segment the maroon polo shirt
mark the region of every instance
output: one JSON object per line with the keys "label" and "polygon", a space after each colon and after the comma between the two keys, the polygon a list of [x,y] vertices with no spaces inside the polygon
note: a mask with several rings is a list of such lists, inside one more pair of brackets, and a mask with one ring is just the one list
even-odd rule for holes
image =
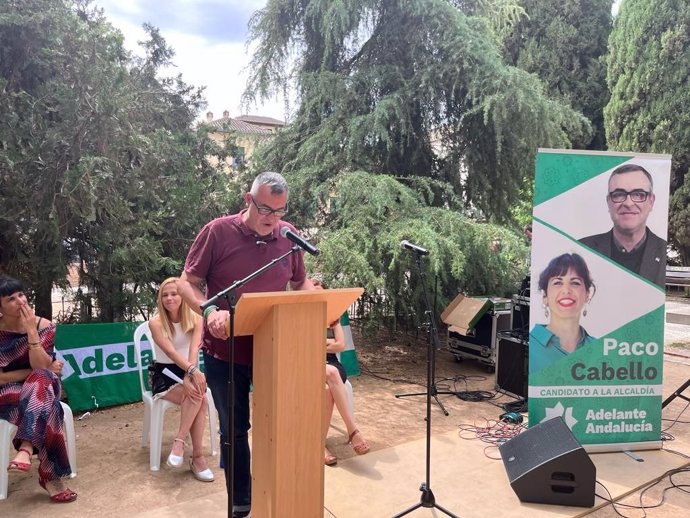
{"label": "maroon polo shirt", "polygon": [[[228,287],[238,280],[244,278],[292,248],[293,243],[280,235],[280,228],[287,225],[293,232],[295,229],[291,224],[281,221],[270,236],[260,237],[250,230],[242,220],[243,212],[215,219],[204,226],[197,236],[187,256],[185,267],[187,273],[206,280],[206,298],[210,298]],[[306,272],[303,259],[303,252],[299,251],[290,255],[241,287],[236,293],[236,301],[244,293],[284,291],[289,281],[300,284],[306,279]],[[212,336],[204,326],[202,341],[202,348],[218,360],[229,361],[228,340],[218,339]],[[249,365],[252,361],[252,336],[235,337],[235,363]],[[216,304],[222,309],[228,310],[227,300],[222,299]]]}

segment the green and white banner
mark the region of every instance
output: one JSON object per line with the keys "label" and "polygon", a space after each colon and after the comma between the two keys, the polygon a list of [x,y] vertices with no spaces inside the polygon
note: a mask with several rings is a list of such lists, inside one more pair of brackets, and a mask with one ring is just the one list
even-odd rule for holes
{"label": "green and white banner", "polygon": [[[85,410],[141,401],[141,392],[132,334],[140,322],[128,323],[81,324],[67,325],[57,325],[55,343],[58,357],[64,361],[62,376],[63,386],[67,394],[70,407],[75,411]],[[148,341],[142,341],[142,358],[145,369],[150,362],[152,355]]]}
{"label": "green and white banner", "polygon": [[539,150],[536,164],[532,244],[528,398],[530,427],[555,416],[562,416],[580,443],[591,451],[615,451],[623,448],[660,448],[664,321],[666,248],[671,157],[666,155]]}
{"label": "green and white banner", "polygon": [[345,338],[345,349],[339,353],[339,357],[340,361],[344,367],[348,377],[359,376],[361,373],[359,366],[350,325],[348,313],[346,311],[341,317],[340,322],[344,332]]}

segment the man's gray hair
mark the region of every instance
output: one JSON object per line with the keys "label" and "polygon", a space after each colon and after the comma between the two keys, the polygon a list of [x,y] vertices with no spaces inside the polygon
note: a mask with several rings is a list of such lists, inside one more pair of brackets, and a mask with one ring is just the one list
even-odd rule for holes
{"label": "man's gray hair", "polygon": [[268,185],[270,188],[270,195],[279,195],[288,192],[288,186],[287,182],[283,176],[276,172],[263,172],[257,175],[252,184],[250,191],[251,195],[256,195],[261,185]]}
{"label": "man's gray hair", "polygon": [[650,184],[650,192],[653,192],[653,179],[650,173],[643,167],[639,165],[631,163],[629,163],[618,167],[613,170],[609,178],[609,183],[614,176],[638,171],[643,173],[648,180]]}

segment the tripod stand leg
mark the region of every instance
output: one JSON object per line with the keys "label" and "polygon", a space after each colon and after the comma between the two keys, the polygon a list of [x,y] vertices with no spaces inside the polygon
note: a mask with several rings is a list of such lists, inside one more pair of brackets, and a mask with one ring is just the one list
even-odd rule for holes
{"label": "tripod stand leg", "polygon": [[685,383],[675,390],[673,394],[663,401],[662,405],[662,409],[672,402],[677,396],[684,400],[690,402],[690,398],[682,394],[684,390],[690,386],[690,378]]}
{"label": "tripod stand leg", "polygon": [[423,506],[419,503],[405,510],[398,514],[394,515],[394,517],[392,518],[399,518],[406,515],[415,510]]}
{"label": "tripod stand leg", "polygon": [[434,495],[431,489],[427,487],[426,483],[422,483],[420,487],[422,494],[420,502],[396,515],[392,518],[399,518],[419,508],[434,508],[438,509],[447,515],[453,518],[458,518],[457,516],[442,507],[436,503]]}
{"label": "tripod stand leg", "polygon": [[437,395],[434,394],[433,397],[438,406],[440,407],[445,416],[449,416],[449,413],[444,406],[440,401],[437,396]]}
{"label": "tripod stand leg", "polygon": [[414,396],[424,396],[427,394],[424,392],[422,393],[413,393],[395,394],[396,399],[397,398]]}
{"label": "tripod stand leg", "polygon": [[458,518],[457,515],[455,515],[449,511],[445,509],[441,506],[435,503],[434,508],[438,509],[447,515],[453,518]]}
{"label": "tripod stand leg", "polygon": [[[449,412],[447,411],[445,407],[440,401],[437,396],[438,392],[432,390],[432,396],[437,404],[441,409],[445,416],[449,416]],[[399,394],[395,394],[395,397],[398,398],[414,396],[426,396],[426,392],[422,393],[411,393]]]}

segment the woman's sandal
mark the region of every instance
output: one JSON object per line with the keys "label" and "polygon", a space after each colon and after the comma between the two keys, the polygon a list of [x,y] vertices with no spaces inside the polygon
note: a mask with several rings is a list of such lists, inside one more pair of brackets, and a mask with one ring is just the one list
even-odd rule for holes
{"label": "woman's sandal", "polygon": [[199,457],[193,457],[190,461],[190,468],[195,478],[200,481],[205,482],[214,482],[214,474],[208,466],[202,470],[197,470],[194,464],[194,459]]}
{"label": "woman's sandal", "polygon": [[26,472],[30,471],[31,465],[30,459],[34,453],[25,448],[19,448],[18,452],[25,452],[29,457],[29,461],[28,463],[15,460],[10,461],[6,471],[15,471]]}
{"label": "woman's sandal", "polygon": [[61,492],[51,495],[48,490],[44,481],[39,480],[39,485],[45,490],[49,493],[49,497],[52,502],[57,503],[67,503],[75,501],[77,498],[77,493],[68,488],[63,489]]}
{"label": "woman's sandal", "polygon": [[[184,451],[181,457],[176,455],[171,452],[166,460],[166,464],[170,467],[175,468],[181,468],[184,463]],[[184,440],[175,437],[174,442],[181,442],[183,446],[183,450],[186,445]]]}
{"label": "woman's sandal", "polygon": [[361,438],[361,432],[356,428],[349,436],[348,444],[350,445],[357,455],[363,455],[369,452],[370,448],[366,440],[362,437],[363,442],[355,446],[352,441],[355,435],[359,434]]}
{"label": "woman's sandal", "polygon": [[324,462],[326,466],[332,466],[336,464],[337,464],[337,457],[327,448],[325,448]]}

